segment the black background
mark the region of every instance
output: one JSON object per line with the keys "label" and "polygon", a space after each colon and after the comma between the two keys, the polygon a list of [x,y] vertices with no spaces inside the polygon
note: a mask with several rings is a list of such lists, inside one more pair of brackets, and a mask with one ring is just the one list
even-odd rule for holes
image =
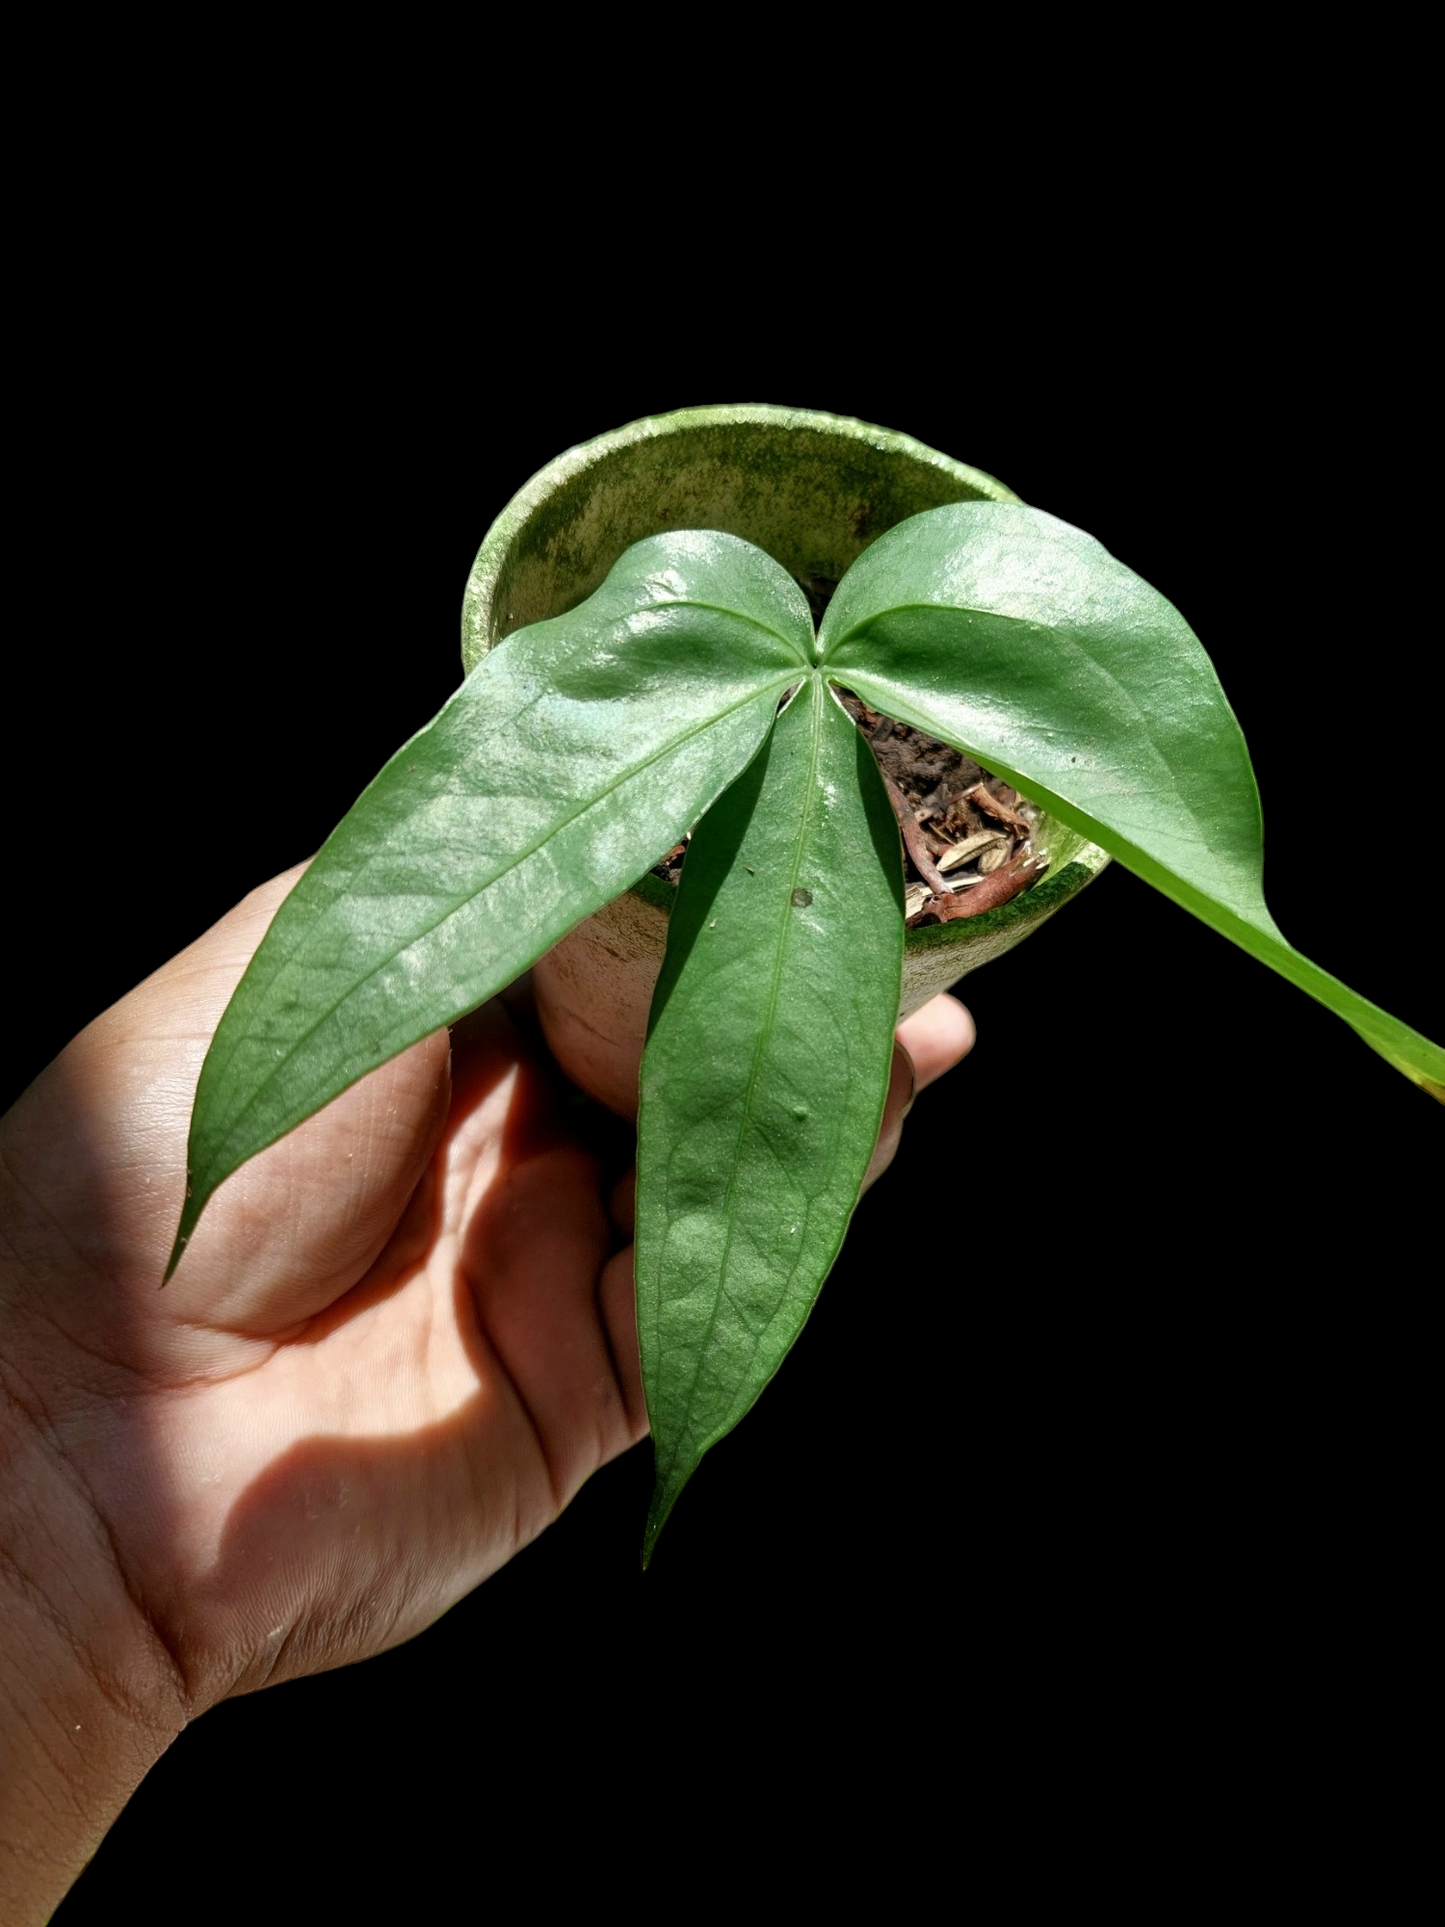
{"label": "black background", "polygon": [[[1437,1263],[1440,1112],[1334,1018],[1115,867],[1047,929],[965,986],[980,1032],[974,1058],[916,1106],[905,1161],[869,1197],[804,1337],[746,1425],[703,1464],[644,1577],[636,1562],[649,1476],[645,1447],[599,1476],[544,1539],[407,1649],[209,1713],[157,1766],[59,1917],[74,1927],[143,1892],[149,1920],[192,1918],[197,1865],[218,1867],[238,1916],[299,1919],[324,1903],[368,1920],[377,1881],[442,1878],[502,1847],[548,1880],[611,1875],[651,1841],[707,1844],[717,1801],[738,1830],[788,1828],[801,1799],[824,1801],[838,1851],[881,1864],[965,1826],[1011,1834],[1062,1773],[1078,1786],[1122,1748],[1136,1766],[1228,1742],[1249,1801],[1267,1798],[1270,1758],[1330,1757],[1375,1690],[1394,1692],[1411,1643],[1423,1297]],[[11,1093],[89,1018],[265,878],[312,850],[384,759],[456,686],[459,599],[475,547],[507,497],[560,449],[643,414],[712,400],[768,400],[847,413],[901,429],[1004,478],[1028,500],[1088,529],[1177,603],[1210,650],[1251,744],[1264,801],[1270,905],[1297,946],[1420,1029],[1441,1034],[1437,943],[1425,924],[1435,864],[1440,678],[1426,513],[1396,473],[1419,378],[1408,333],[1394,353],[1293,260],[1248,277],[1154,237],[1176,272],[1107,288],[1014,285],[889,308],[798,286],[769,313],[653,290],[646,306],[540,273],[525,288],[478,264],[447,295],[358,267],[345,289],[249,291],[88,354],[67,371],[65,451],[44,465],[34,562],[48,614],[16,695],[8,863],[16,919]],[[299,1848],[278,1900],[277,1839]]]}

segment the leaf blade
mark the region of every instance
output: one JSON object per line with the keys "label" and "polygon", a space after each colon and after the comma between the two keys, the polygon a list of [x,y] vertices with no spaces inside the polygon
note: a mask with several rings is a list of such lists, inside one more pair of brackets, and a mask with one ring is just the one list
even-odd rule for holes
{"label": "leaf blade", "polygon": [[649,539],[629,549],[594,596],[568,614],[514,635],[489,654],[432,722],[391,759],[326,843],[279,911],[221,1021],[201,1073],[191,1128],[188,1195],[167,1275],[173,1270],[207,1199],[227,1175],[374,1067],[492,996],[576,923],[626,888],[702,814],[764,740],[782,691],[802,674],[812,637],[807,605],[791,579],[763,553],[729,535],[690,532]]}
{"label": "leaf blade", "polygon": [[[874,1146],[887,1090],[902,964],[902,862],[897,829],[871,750],[819,678],[810,677],[778,722],[769,743],[698,828],[685,863],[644,1057],[640,1112],[636,1268],[639,1332],[658,1471],[643,1552],[647,1559],[670,1508],[704,1452],[742,1418],[795,1340],[842,1241]],[[697,1048],[699,1022],[705,1023],[709,1049]]]}
{"label": "leaf blade", "polygon": [[1023,505],[959,504],[899,524],[863,554],[840,585],[823,623],[819,646],[829,675],[881,709],[974,755],[1181,905],[1342,1017],[1393,1066],[1438,1096],[1445,1090],[1445,1051],[1292,949],[1268,911],[1263,892],[1263,840],[1258,795],[1242,733],[1204,650],[1172,605],[1085,534]]}

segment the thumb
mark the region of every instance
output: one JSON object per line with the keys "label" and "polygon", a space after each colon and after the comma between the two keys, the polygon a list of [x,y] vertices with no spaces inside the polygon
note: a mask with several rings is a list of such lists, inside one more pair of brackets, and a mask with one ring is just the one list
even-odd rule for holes
{"label": "thumb", "polygon": [[[169,1288],[158,1290],[182,1201],[191,1106],[203,1058],[224,1008],[299,868],[263,885],[205,934],[88,1026],[34,1083],[1,1126],[5,1159],[17,1170],[28,1202],[34,1274],[51,1278],[49,1292],[85,1291],[87,1321],[114,1322],[120,1351],[162,1371],[184,1362],[201,1368],[213,1332],[269,1337],[316,1312],[362,1275],[395,1226],[446,1116],[449,1042],[443,1030],[377,1071],[233,1175],[209,1207]],[[57,1227],[83,1230],[82,1268],[42,1249]]]}

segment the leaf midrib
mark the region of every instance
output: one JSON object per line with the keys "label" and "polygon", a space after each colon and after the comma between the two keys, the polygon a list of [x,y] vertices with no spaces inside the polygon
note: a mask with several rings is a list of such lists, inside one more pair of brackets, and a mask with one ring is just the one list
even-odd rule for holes
{"label": "leaf midrib", "polygon": [[[1052,642],[1061,643],[1075,658],[1086,661],[1119,693],[1131,718],[1142,727],[1145,735],[1171,779],[1170,793],[1195,827],[1195,841],[1202,849],[1212,849],[1211,839],[1192,806],[1180,792],[1174,774],[1153,736],[1146,712],[1141,710],[1128,689],[1108,666],[1086,650],[1069,629],[992,610],[951,602],[913,601],[889,606],[873,613],[845,633],[836,646],[837,652],[856,640],[861,653],[868,653],[866,631],[869,626],[891,616],[917,612],[954,613],[1046,633]],[[1246,746],[1245,763],[1250,782],[1256,843],[1263,844],[1262,809]],[[825,671],[832,664],[836,647],[830,644],[822,660]],[[854,665],[867,673],[870,665],[864,662]],[[1229,707],[1221,685],[1218,694]],[[873,652],[882,661],[884,653],[881,649]]]}
{"label": "leaf midrib", "polygon": [[[740,1168],[740,1151],[751,1121],[752,1101],[767,1043],[771,1035],[784,964],[793,931],[792,898],[816,801],[816,774],[821,734],[819,696],[823,693],[822,678],[816,672],[809,678],[810,744],[807,784],[808,802],[795,843],[787,894],[781,899],[784,907],[769,985],[764,1017],[754,1046],[735,1145],[722,1204],[727,1226],[718,1273],[719,1288],[714,1297],[703,1342],[697,1349],[692,1377],[687,1390],[684,1411],[690,1416],[702,1365],[710,1345],[725,1292],[725,1282],[737,1218],[729,1209]],[[656,1473],[660,1485],[670,1479],[683,1445],[680,1435],[664,1467]],[[660,1324],[663,1300],[658,1293],[654,1324],[659,1354],[663,1351]],[[727,1426],[707,1439],[702,1449],[726,1435]],[[756,1355],[761,1335],[753,1338],[752,1355]]]}
{"label": "leaf midrib", "polygon": [[[726,720],[750,703],[791,682],[794,671],[790,668],[704,721],[678,733],[588,803],[561,818],[514,859],[497,870],[474,889],[452,901],[440,915],[377,962],[363,976],[350,982],[342,998],[328,1006],[269,1069],[240,1111],[236,1113],[222,1148],[229,1144],[274,1079],[341,1006],[415,944],[422,942],[457,912],[530,859],[539,849],[612,797],[619,789],[643,775],[656,761]],[[248,1032],[238,1037],[230,1055],[217,1066],[217,1076],[223,1076],[246,1041],[261,1041]],[[272,977],[297,960],[302,945],[278,959]],[[214,1154],[206,1168],[217,1162]]]}
{"label": "leaf midrib", "polygon": [[[619,627],[625,629],[627,624],[639,615],[664,614],[675,609],[698,609],[717,614],[752,629],[778,643],[794,655],[799,665],[805,668],[811,667],[807,656],[796,641],[757,618],[744,611],[690,598],[676,598],[667,602],[648,605],[646,609],[633,611],[620,620]],[[518,862],[524,862],[540,848],[541,844],[568,827],[570,823],[577,820],[599,801],[603,800],[633,776],[642,773],[656,758],[652,757],[634,766],[630,772],[612,785],[591,803],[585,805],[571,816],[558,821],[513,862],[498,869],[471,894],[475,895],[488,888]],[[741,701],[713,714],[707,721],[691,732],[684,732],[672,740],[659,754],[688,740],[689,734],[695,734],[732,714],[755,696],[764,693],[765,684]],[[508,713],[504,726],[510,731],[515,730],[521,721],[541,702],[557,692],[545,685],[538,688],[521,708]],[[295,959],[303,945],[299,944],[277,957],[275,966],[278,970]],[[460,898],[437,922],[418,934],[418,938],[427,935],[458,908],[471,898]],[[378,967],[383,968],[410,945],[405,943]],[[780,671],[778,681],[792,682],[791,670],[785,680]],[[404,754],[414,746],[414,742],[408,744],[397,754]],[[496,646],[499,650],[510,638],[504,638]],[[418,736],[428,734],[432,725],[428,725]],[[526,631],[516,631],[519,636]]]}

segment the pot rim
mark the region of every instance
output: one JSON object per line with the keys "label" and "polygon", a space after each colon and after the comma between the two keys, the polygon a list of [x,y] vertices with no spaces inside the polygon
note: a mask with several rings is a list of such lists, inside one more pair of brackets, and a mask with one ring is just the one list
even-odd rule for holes
{"label": "pot rim", "polygon": [[[511,498],[488,529],[470,571],[462,610],[462,655],[468,674],[504,635],[497,607],[499,579],[517,539],[531,518],[565,484],[632,445],[713,427],[757,426],[808,430],[835,435],[934,469],[988,501],[1019,502],[1022,498],[998,478],[933,448],[906,433],[849,416],[764,403],[736,403],[693,407],[645,416],[565,450],[536,472]],[[905,949],[910,957],[937,950],[955,950],[960,973],[970,968],[968,952],[982,950],[979,963],[997,954],[1044,921],[1099,874],[1111,860],[1106,850],[1058,824],[1073,847],[1031,887],[1008,902],[976,917],[906,930]],[[670,913],[673,887],[648,873],[630,888],[632,894]]]}

